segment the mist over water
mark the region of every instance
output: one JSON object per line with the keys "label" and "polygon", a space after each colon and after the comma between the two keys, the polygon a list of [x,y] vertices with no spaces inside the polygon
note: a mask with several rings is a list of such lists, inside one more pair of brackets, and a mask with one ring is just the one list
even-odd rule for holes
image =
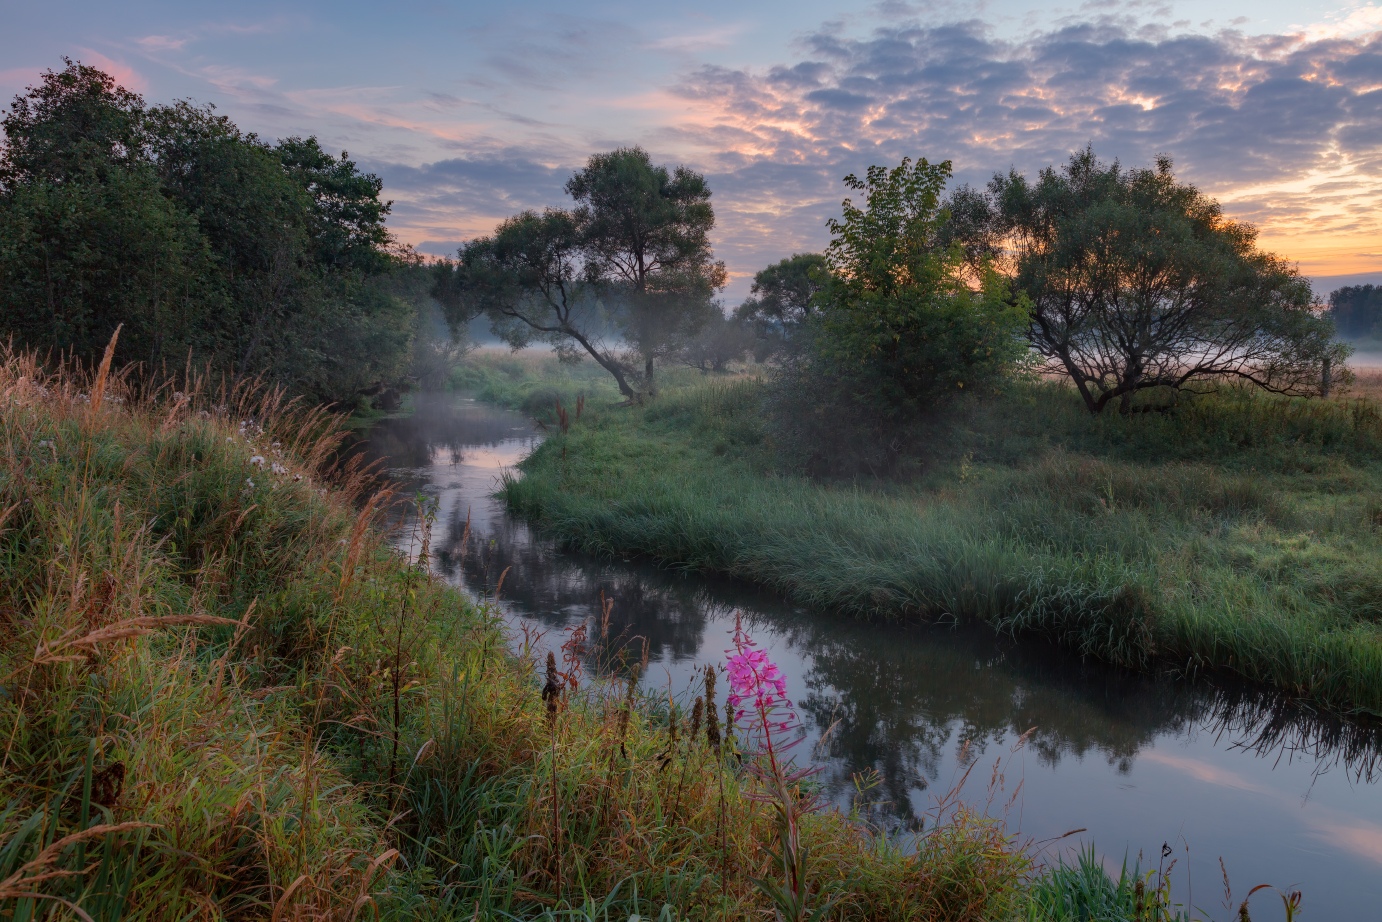
{"label": "mist over water", "polygon": [[[541,438],[527,419],[462,398],[421,394],[413,416],[378,422],[361,447],[405,487],[438,500],[433,566],[442,577],[476,595],[490,596],[503,573],[501,606],[517,646],[523,626],[554,648],[582,620],[591,624],[589,669],[619,671],[619,662],[649,655],[644,690],[662,690],[687,701],[698,668],[723,661],[737,614],[785,673],[805,728],[797,757],[815,761],[823,791],[839,806],[861,805],[868,818],[899,834],[931,824],[938,801],[969,771],[962,799],[1005,820],[1020,839],[1041,842],[1083,826],[1086,832],[1040,846],[1048,859],[1093,841],[1113,868],[1141,853],[1155,866],[1164,841],[1176,850],[1175,897],[1227,921],[1218,857],[1223,856],[1238,900],[1258,882],[1304,889],[1308,919],[1376,919],[1382,892],[1382,738],[1375,728],[1326,717],[1262,691],[1228,681],[1133,675],[1087,662],[1041,642],[1001,640],[984,629],[867,623],[805,609],[737,582],[658,568],[644,562],[596,559],[563,551],[512,518],[492,496],[502,471],[512,468]],[[600,638],[600,592],[615,600],[606,636]],[[1253,903],[1261,918],[1277,918],[1279,910],[1261,897]],[[874,774],[879,782],[861,796],[855,779]]]}

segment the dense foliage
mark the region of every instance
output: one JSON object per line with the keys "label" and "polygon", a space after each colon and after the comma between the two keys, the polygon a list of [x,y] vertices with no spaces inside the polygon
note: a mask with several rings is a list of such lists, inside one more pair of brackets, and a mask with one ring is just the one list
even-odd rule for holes
{"label": "dense foliage", "polygon": [[1341,366],[1348,350],[1333,341],[1333,325],[1315,307],[1309,283],[1287,261],[1257,249],[1255,228],[1225,218],[1218,203],[1173,177],[1171,161],[1163,156],[1152,169],[1127,169],[1102,162],[1088,149],[1074,154],[1062,169],[1045,168],[1034,183],[1015,171],[995,177],[988,187],[988,235],[1010,271],[1013,288],[1031,300],[1030,343],[1052,372],[1069,376],[1092,414],[1114,403],[1123,414],[1132,411],[1137,394],[1156,388],[1182,389],[1234,377],[1283,394],[1307,395],[1329,390],[1330,369]]}
{"label": "dense foliage", "polygon": [[394,384],[405,371],[416,310],[383,281],[409,262],[384,228],[390,204],[380,199],[381,182],[347,158],[326,153],[314,138],[289,138],[272,145],[242,131],[210,105],[151,106],[98,69],[71,61],[14,100],[4,120],[5,145],[0,156],[0,304],[5,331],[23,345],[92,358],[121,324],[120,355],[155,365],[211,364],[232,374],[268,375],[300,392],[322,400],[350,400],[360,391]]}
{"label": "dense foliage", "polygon": [[951,173],[950,162],[932,164],[923,159],[893,168],[871,167],[865,179],[848,176],[845,184],[866,196],[862,206],[845,199],[842,219],[828,222],[833,238],[825,254],[825,272],[814,270],[824,287],[814,296],[815,311],[800,313],[803,336],[780,374],[778,415],[781,444],[802,455],[807,466],[822,472],[888,471],[906,451],[901,426],[934,411],[962,392],[992,392],[1021,363],[1026,347],[1020,334],[1027,320],[1024,299],[1010,299],[998,275],[987,271],[976,288],[964,278],[962,253],[940,238],[948,214],[940,208],[940,196]]}
{"label": "dense foliage", "polygon": [[780,353],[796,339],[797,334],[814,310],[816,298],[826,283],[829,270],[825,255],[816,253],[801,253],[782,260],[759,271],[755,276],[750,295],[734,312],[734,319],[746,327],[754,339],[754,355],[760,361]]}
{"label": "dense foliage", "polygon": [[1351,339],[1361,339],[1382,336],[1382,286],[1368,284],[1338,288],[1329,295],[1329,314],[1340,336]]}

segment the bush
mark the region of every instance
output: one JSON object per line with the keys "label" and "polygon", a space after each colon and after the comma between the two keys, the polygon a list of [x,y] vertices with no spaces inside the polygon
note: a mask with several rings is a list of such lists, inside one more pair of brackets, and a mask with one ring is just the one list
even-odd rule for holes
{"label": "bush", "polygon": [[935,414],[959,394],[992,391],[1008,379],[1024,357],[1025,300],[1011,300],[1003,283],[993,272],[983,271],[977,289],[966,282],[960,250],[942,243],[941,229],[948,216],[939,207],[939,197],[950,174],[949,161],[933,165],[923,159],[914,165],[907,159],[897,168],[870,167],[866,180],[846,176],[846,185],[867,195],[863,209],[845,200],[843,220],[829,222],[834,239],[827,250],[828,280],[817,298],[819,309],[806,320],[798,351],[785,361],[778,385],[779,444],[791,446],[799,464],[816,473],[850,474],[864,471],[876,475],[892,472],[905,453],[911,425]]}

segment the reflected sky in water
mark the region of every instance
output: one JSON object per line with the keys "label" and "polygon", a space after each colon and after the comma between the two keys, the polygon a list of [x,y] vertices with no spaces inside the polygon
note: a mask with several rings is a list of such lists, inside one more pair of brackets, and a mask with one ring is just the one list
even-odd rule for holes
{"label": "reflected sky in water", "polygon": [[[723,661],[737,613],[786,674],[809,737],[797,752],[816,761],[823,789],[841,806],[856,801],[855,775],[877,772],[881,780],[861,800],[875,821],[899,831],[925,827],[942,797],[969,771],[962,798],[1007,820],[1012,830],[1040,844],[1081,826],[1088,831],[1043,845],[1043,855],[1066,854],[1093,840],[1113,867],[1141,852],[1155,862],[1165,841],[1177,850],[1176,893],[1215,919],[1228,919],[1218,859],[1222,855],[1239,898],[1258,882],[1304,889],[1307,919],[1382,919],[1382,734],[1229,682],[1132,675],[1100,666],[1039,643],[1003,641],[984,629],[867,623],[804,609],[737,582],[662,569],[638,560],[602,560],[562,551],[507,514],[493,497],[501,471],[516,464],[541,438],[525,418],[457,397],[420,395],[413,416],[376,423],[360,447],[405,488],[437,499],[434,569],[451,583],[488,596],[504,572],[501,605],[510,624],[543,632],[551,645],[584,620],[592,625],[591,663],[610,664],[649,651],[646,683],[683,696],[698,668]],[[615,600],[605,641],[598,638],[600,592]],[[1269,894],[1254,899],[1254,918],[1280,918]]]}

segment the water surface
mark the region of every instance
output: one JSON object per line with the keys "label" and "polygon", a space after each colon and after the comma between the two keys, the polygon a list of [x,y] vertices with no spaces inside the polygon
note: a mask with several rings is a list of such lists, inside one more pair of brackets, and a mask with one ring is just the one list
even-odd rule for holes
{"label": "water surface", "polygon": [[[367,435],[362,449],[384,464],[393,479],[438,501],[433,567],[449,582],[488,598],[505,571],[499,605],[519,636],[524,625],[553,645],[584,620],[598,642],[601,592],[614,601],[606,641],[592,645],[591,664],[616,662],[621,649],[649,659],[645,682],[683,696],[699,666],[724,661],[737,614],[784,671],[806,728],[800,754],[817,762],[823,787],[839,805],[862,801],[875,822],[899,831],[924,827],[942,797],[969,771],[962,798],[1007,820],[1011,830],[1036,843],[1048,861],[1092,842],[1112,867],[1141,853],[1155,867],[1166,842],[1175,852],[1175,895],[1214,919],[1228,920],[1218,859],[1223,856],[1238,899],[1258,882],[1303,889],[1305,919],[1382,920],[1382,790],[1377,783],[1382,740],[1375,729],[1326,717],[1233,682],[1133,675],[1091,664],[1042,643],[1004,641],[983,630],[871,624],[796,606],[735,581],[665,570],[644,562],[602,560],[562,551],[514,518],[492,497],[502,470],[511,469],[541,438],[528,419],[464,398],[420,395],[413,416],[380,421]],[[1258,921],[1283,917],[1271,894],[1259,894],[1252,903]],[[882,779],[860,798],[855,777]]]}

